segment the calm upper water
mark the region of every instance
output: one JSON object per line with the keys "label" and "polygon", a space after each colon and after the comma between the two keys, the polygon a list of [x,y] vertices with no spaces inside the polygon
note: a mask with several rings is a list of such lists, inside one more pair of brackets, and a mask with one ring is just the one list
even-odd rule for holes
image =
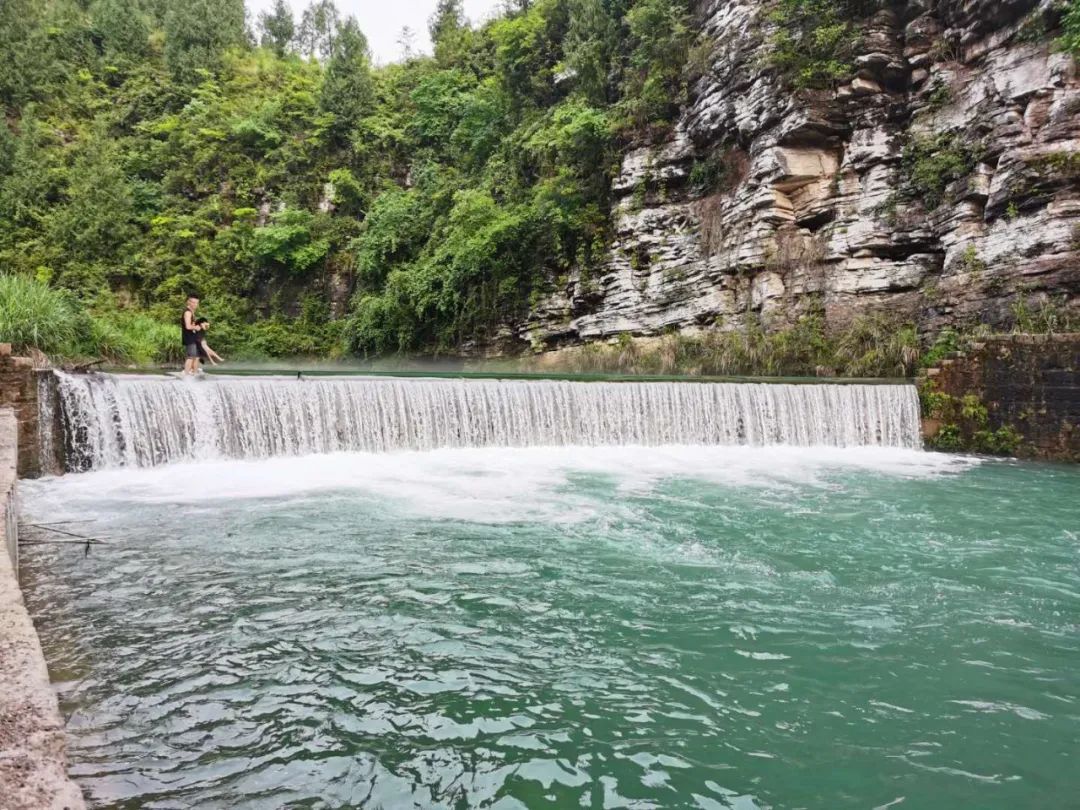
{"label": "calm upper water", "polygon": [[95,473],[23,484],[24,519],[94,521],[68,526],[111,539],[89,553],[64,544],[25,546],[23,580],[68,721],[74,775],[99,807],[630,808],[1076,808],[1080,798],[1080,470],[902,451],[714,447],[442,451],[211,463]]}

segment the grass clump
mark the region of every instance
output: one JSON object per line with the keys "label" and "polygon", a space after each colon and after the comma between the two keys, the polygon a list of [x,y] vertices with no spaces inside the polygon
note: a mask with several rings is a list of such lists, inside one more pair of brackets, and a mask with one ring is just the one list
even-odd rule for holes
{"label": "grass clump", "polygon": [[10,343],[16,351],[21,352],[37,349],[46,353],[61,353],[70,351],[79,335],[80,323],[72,297],[35,279],[19,275],[3,274],[0,278],[0,342]]}
{"label": "grass clump", "polygon": [[1057,297],[1052,296],[1031,301],[1024,292],[1020,292],[1011,307],[1014,323],[1014,332],[1024,334],[1060,334],[1080,331],[1080,312],[1068,306],[1068,296],[1064,295]]}
{"label": "grass clump", "polygon": [[670,334],[649,340],[636,340],[624,332],[612,344],[589,344],[564,358],[564,370],[576,373],[676,374],[714,376],[816,376],[889,377],[910,375],[917,366],[918,341],[914,326],[882,315],[868,315],[857,319],[844,329],[829,334],[821,314],[809,314],[783,329],[768,332],[754,320],[743,328],[731,330],[714,329],[693,335]]}
{"label": "grass clump", "polygon": [[37,279],[18,275],[0,274],[0,342],[10,343],[15,351],[21,353],[39,352],[58,360],[84,358],[102,359],[111,363],[146,365],[180,360],[179,334],[175,325],[165,323],[145,313],[118,311],[107,315],[95,314],[79,308],[70,292],[55,289]]}

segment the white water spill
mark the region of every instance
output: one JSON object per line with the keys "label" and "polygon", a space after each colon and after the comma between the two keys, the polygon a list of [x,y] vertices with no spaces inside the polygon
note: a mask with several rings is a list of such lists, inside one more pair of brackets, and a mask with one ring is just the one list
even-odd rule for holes
{"label": "white water spill", "polygon": [[394,504],[394,508],[427,517],[493,523],[538,520],[553,522],[576,521],[593,515],[597,503],[574,492],[573,479],[579,474],[607,476],[624,493],[645,493],[660,482],[673,479],[697,479],[725,486],[782,489],[826,485],[833,474],[850,472],[907,479],[929,478],[965,470],[977,463],[971,459],[898,448],[842,448],[658,446],[447,449],[380,453],[347,453],[245,461],[229,460],[174,464],[150,469],[114,469],[20,483],[28,513],[59,520],[102,508],[114,510],[117,502],[133,505],[188,505],[229,500],[294,498],[322,492],[351,492]]}
{"label": "white water spill", "polygon": [[148,467],[171,462],[225,458],[262,458],[348,451],[378,452],[446,448],[635,445],[891,447],[915,449],[920,446],[919,405],[914,385],[884,385],[601,382],[354,378],[219,378],[195,381],[166,377],[61,374],[57,374],[69,469],[98,469],[122,466]]}

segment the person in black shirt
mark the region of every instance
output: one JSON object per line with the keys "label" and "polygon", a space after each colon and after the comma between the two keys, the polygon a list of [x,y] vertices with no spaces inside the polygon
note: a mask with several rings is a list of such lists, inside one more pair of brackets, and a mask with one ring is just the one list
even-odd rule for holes
{"label": "person in black shirt", "polygon": [[199,352],[202,327],[195,321],[195,313],[199,304],[199,298],[194,295],[190,295],[187,300],[185,309],[181,319],[182,343],[185,355],[184,374],[195,374],[199,367]]}

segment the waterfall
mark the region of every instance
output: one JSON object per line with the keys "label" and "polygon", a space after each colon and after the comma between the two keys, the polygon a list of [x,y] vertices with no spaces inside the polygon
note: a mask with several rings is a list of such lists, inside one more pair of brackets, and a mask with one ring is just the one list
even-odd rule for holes
{"label": "waterfall", "polygon": [[345,451],[423,450],[444,447],[661,444],[878,446],[920,447],[920,415],[915,387],[908,385],[698,383],[348,377],[328,377],[307,379],[218,377],[204,380],[103,374],[73,375],[57,372],[66,468],[76,470],[123,466],[148,466],[183,460],[262,457]]}

